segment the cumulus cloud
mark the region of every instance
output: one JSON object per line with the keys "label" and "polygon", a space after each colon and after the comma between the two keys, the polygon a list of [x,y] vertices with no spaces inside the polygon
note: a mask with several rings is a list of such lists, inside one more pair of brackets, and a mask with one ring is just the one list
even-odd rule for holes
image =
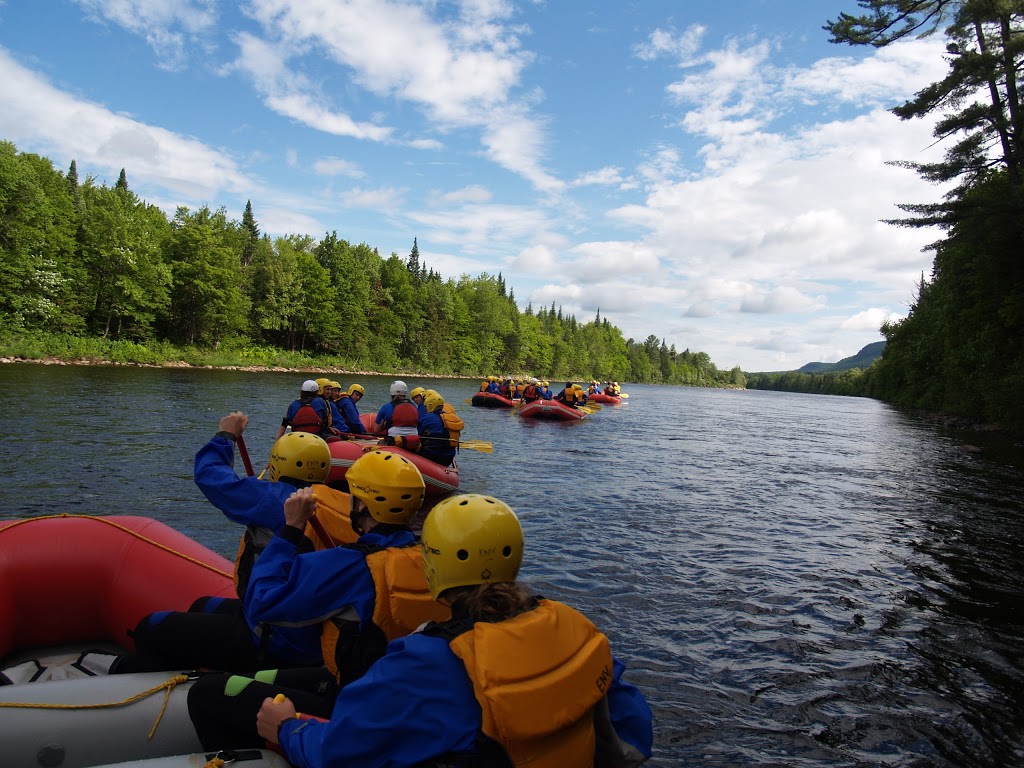
{"label": "cumulus cloud", "polygon": [[0,134],[17,144],[27,142],[56,162],[76,160],[80,168],[99,168],[115,180],[127,156],[131,159],[130,183],[138,189],[141,184],[159,187],[176,195],[180,205],[213,200],[223,191],[243,193],[255,186],[254,181],[241,171],[233,158],[198,141],[111,111],[104,106],[69,95],[14,60],[7,51],[0,49],[0,101],[4,106],[0,113]]}
{"label": "cumulus cloud", "polygon": [[878,330],[884,322],[895,322],[902,319],[902,315],[882,308],[872,307],[842,321],[839,326],[843,330],[859,331]]}
{"label": "cumulus cloud", "polygon": [[361,208],[388,212],[400,208],[407,190],[392,188],[366,189],[355,187],[341,193],[340,197],[343,204],[349,208]]}
{"label": "cumulus cloud", "polygon": [[328,157],[315,161],[313,167],[314,172],[319,175],[330,176],[343,176],[351,178],[363,178],[367,175],[358,165],[350,161],[334,157]]}
{"label": "cumulus cloud", "polygon": [[189,43],[202,43],[204,35],[212,29],[217,19],[215,0],[73,0],[95,20],[113,23],[145,38],[157,57],[159,66],[173,70],[182,68],[186,63]]}
{"label": "cumulus cloud", "polygon": [[[504,2],[463,3],[452,13],[450,7],[375,0],[336,3],[325,0],[257,0],[248,11],[264,30],[264,39],[238,34],[240,54],[235,66],[249,73],[266,96],[269,107],[319,130],[378,141],[392,140],[392,131],[323,106],[343,99],[346,81],[379,96],[419,106],[432,129],[442,132],[470,127],[479,131],[482,147],[493,162],[522,176],[543,190],[558,190],[563,184],[544,168],[543,121],[529,115],[529,104],[538,97],[536,93],[517,95],[523,72],[534,58],[521,44],[516,25],[509,23],[514,7]],[[301,73],[304,58],[314,50],[327,56],[337,67],[338,86],[314,89]],[[279,66],[269,73],[261,55],[268,50],[276,51]],[[418,138],[407,141],[408,146],[440,147],[436,140]]]}

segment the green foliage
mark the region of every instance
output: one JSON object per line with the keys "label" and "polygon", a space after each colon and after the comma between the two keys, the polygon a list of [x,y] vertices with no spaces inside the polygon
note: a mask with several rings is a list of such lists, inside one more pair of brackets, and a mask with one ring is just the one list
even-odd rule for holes
{"label": "green foliage", "polygon": [[352,245],[331,232],[318,241],[305,234],[271,239],[260,232],[250,200],[239,223],[228,219],[224,210],[179,208],[170,222],[160,210],[143,202],[130,190],[124,169],[113,188],[80,181],[74,161],[66,178],[42,157],[18,153],[11,143],[0,143],[0,313],[5,334],[0,343],[7,354],[28,358],[46,357],[152,364],[168,361],[211,366],[236,365],[295,368],[326,367],[466,375],[494,373],[529,374],[554,379],[599,379],[713,386],[742,386],[742,371],[718,371],[705,353],[678,352],[655,338],[651,348],[628,341],[599,312],[591,323],[581,323],[558,307],[521,312],[502,274],[443,280],[423,263],[416,239],[407,258],[393,254],[386,260],[367,244]]}
{"label": "green foliage", "polygon": [[1018,78],[1024,66],[1024,4],[1019,0],[857,0],[866,13],[859,16],[844,14],[826,26],[836,42],[881,47],[901,38],[941,31],[946,35],[947,75],[892,111],[903,119],[941,114],[933,133],[941,141],[952,139],[942,163],[900,163],[932,182],[956,181],[941,204],[901,204],[911,217],[893,222],[905,226],[940,225],[947,235],[931,247],[936,253],[931,280],[923,279],[908,318],[881,328],[888,344],[880,360],[866,372],[859,386],[867,394],[912,407],[927,408],[1020,428],[1024,427],[1024,412],[1019,401],[1024,374],[1024,266],[1021,256],[1024,236],[1024,122]]}

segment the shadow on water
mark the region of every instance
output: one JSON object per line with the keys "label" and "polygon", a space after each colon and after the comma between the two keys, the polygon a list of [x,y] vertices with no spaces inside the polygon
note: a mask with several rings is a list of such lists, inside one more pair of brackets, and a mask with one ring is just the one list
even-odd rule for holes
{"label": "shadow on water", "polygon": [[[503,497],[519,512],[527,537],[523,576],[538,592],[577,605],[603,629],[656,712],[656,749],[651,766],[1000,766],[1024,764],[1024,636],[1024,515],[1022,466],[958,450],[964,439],[871,400],[756,392],[629,386],[630,400],[572,424],[544,423],[466,404],[476,381],[406,378],[407,383],[434,386],[453,403],[467,424],[464,437],[494,442],[494,453],[460,452],[461,490]],[[0,384],[10,400],[8,436],[0,450],[0,518],[35,516],[57,512],[142,514],[162,520],[231,557],[240,532],[202,498],[191,479],[192,459],[226,412],[239,408],[252,416],[246,436],[254,464],[264,464],[281,416],[305,375],[220,371],[21,365],[1,365]],[[364,413],[384,403],[391,377],[342,377],[365,385]]]}

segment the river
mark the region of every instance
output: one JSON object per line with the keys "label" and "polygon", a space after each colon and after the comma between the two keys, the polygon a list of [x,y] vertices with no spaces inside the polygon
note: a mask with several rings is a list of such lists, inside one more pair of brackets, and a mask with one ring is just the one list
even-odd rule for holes
{"label": "river", "polygon": [[[525,580],[542,595],[566,600],[585,612],[606,632],[655,712],[655,766],[1024,766],[1024,477],[1020,465],[959,449],[963,438],[872,400],[782,393],[627,385],[628,401],[573,424],[535,422],[466,404],[477,382],[409,377],[409,386],[433,386],[454,403],[467,425],[463,437],[492,441],[494,454],[464,451],[458,457],[464,491],[492,494],[511,503],[522,519],[526,535]],[[7,401],[7,434],[0,446],[0,519],[64,512],[87,514],[133,513],[157,518],[231,557],[240,531],[206,502],[191,480],[193,455],[215,433],[220,416],[236,408],[252,415],[246,435],[254,465],[264,464],[279,421],[305,375],[125,367],[0,364],[0,385]],[[391,378],[344,375],[337,380],[367,387],[361,411],[375,410],[385,399]]]}

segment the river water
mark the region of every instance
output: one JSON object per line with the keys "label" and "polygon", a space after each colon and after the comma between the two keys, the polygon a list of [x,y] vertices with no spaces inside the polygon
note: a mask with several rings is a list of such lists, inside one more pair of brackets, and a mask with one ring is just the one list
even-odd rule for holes
{"label": "river water", "polygon": [[[872,400],[778,393],[629,385],[630,400],[575,424],[536,422],[465,404],[476,382],[406,378],[409,386],[434,386],[453,403],[468,424],[463,437],[492,441],[494,454],[463,451],[459,457],[463,491],[492,494],[509,502],[521,516],[527,537],[523,578],[540,593],[578,606],[606,632],[655,712],[655,766],[1024,766],[1024,475],[1017,464],[959,449],[963,439]],[[133,513],[157,518],[232,557],[240,531],[205,501],[191,480],[193,453],[215,433],[220,416],[236,408],[251,414],[247,440],[257,470],[265,463],[276,427],[305,376],[301,374],[10,364],[0,366],[7,435],[0,445],[0,519],[64,512],[87,514]],[[391,377],[340,376],[366,386],[363,413],[384,403]]]}

